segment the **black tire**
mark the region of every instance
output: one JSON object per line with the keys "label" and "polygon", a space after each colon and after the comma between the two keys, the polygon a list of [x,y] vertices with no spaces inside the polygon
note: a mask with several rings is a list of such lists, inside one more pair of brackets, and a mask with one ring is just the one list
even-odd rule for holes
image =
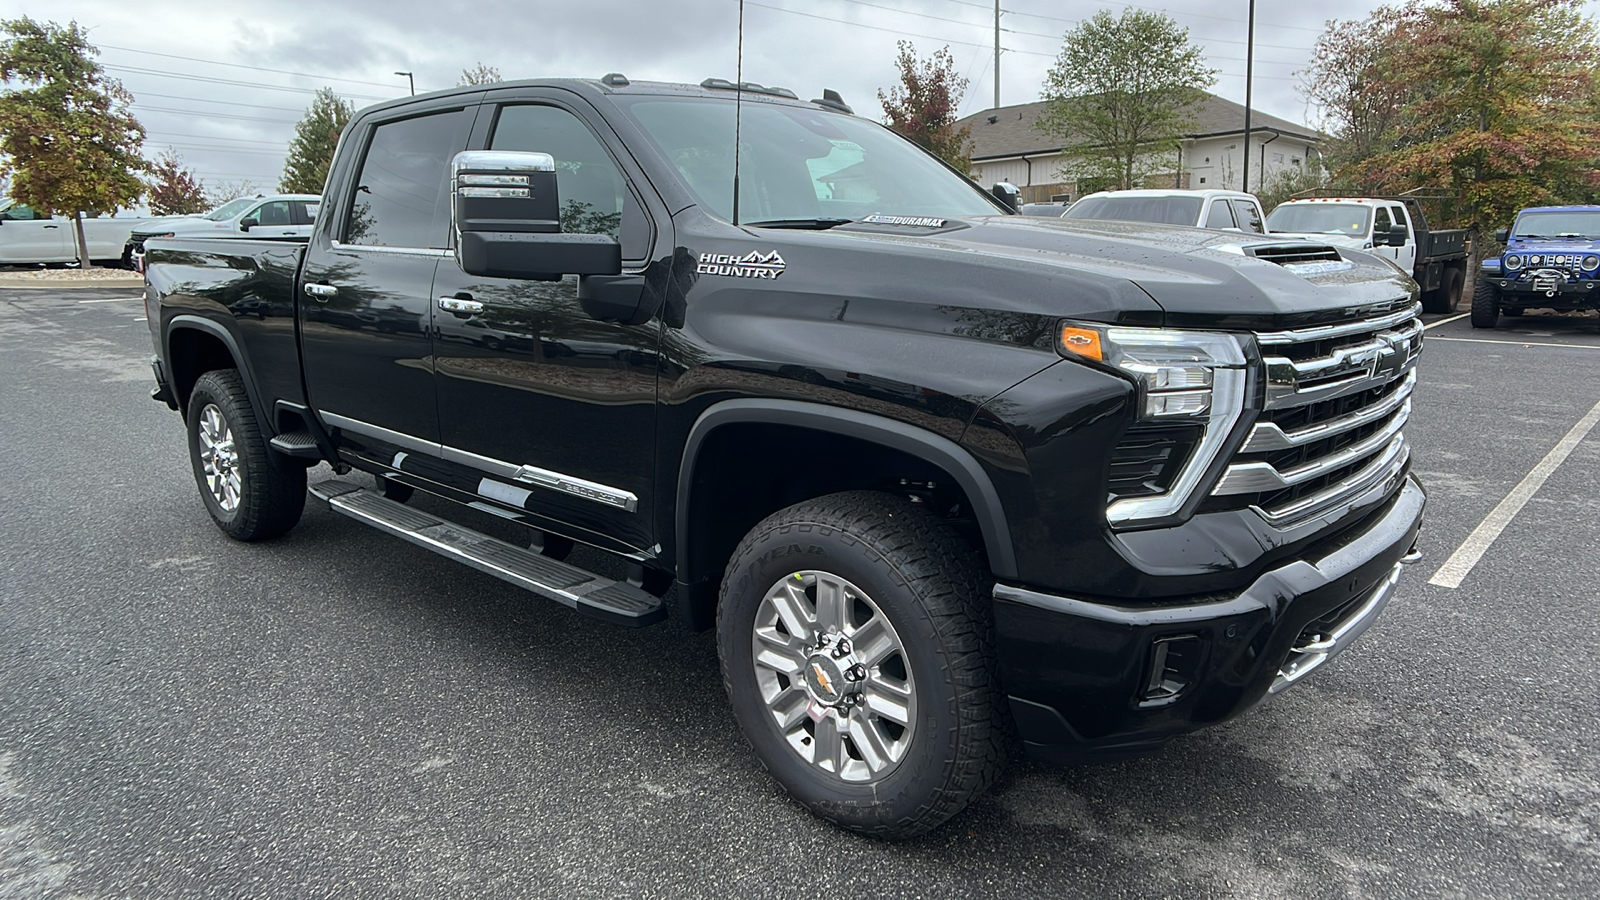
{"label": "black tire", "polygon": [[[306,493],[306,468],[297,461],[271,451],[262,432],[237,369],[207,371],[196,383],[189,398],[186,420],[191,461],[201,496],[214,522],[227,535],[241,541],[258,541],[277,537],[295,526],[303,511]],[[237,479],[219,477],[219,483],[237,481],[235,492],[220,486],[215,492],[208,477],[201,437],[209,423],[223,422],[231,439],[233,459],[217,464],[220,471],[231,471]],[[214,407],[217,417],[207,415]]]}
{"label": "black tire", "polygon": [[1458,309],[1463,292],[1464,282],[1463,274],[1460,269],[1450,268],[1443,273],[1440,289],[1423,294],[1422,300],[1424,311],[1429,313],[1444,314],[1454,313]]}
{"label": "black tire", "polygon": [[[991,786],[1002,770],[1009,739],[994,662],[992,617],[986,595],[989,583],[972,548],[938,517],[898,497],[864,491],[835,494],[800,503],[769,516],[748,533],[729,561],[718,606],[718,644],[725,684],[735,716],[762,764],[787,793],[817,815],[850,830],[894,840],[923,834],[950,819]],[[840,689],[870,691],[891,665],[902,672],[911,697],[901,756],[868,782],[852,781],[803,757],[793,741],[811,744],[798,730],[822,729],[825,724],[804,713],[786,737],[763,694],[754,647],[758,618],[772,596],[800,573],[843,580],[868,600],[840,606],[883,616],[896,643],[895,655],[866,671],[865,680]],[[780,679],[781,697],[797,696],[801,707],[816,703],[816,684],[828,685],[826,678],[811,679],[805,666],[823,658],[822,650],[804,649],[795,680]],[[852,731],[835,744],[865,767],[868,761]],[[856,711],[871,716],[874,705],[855,693]],[[821,756],[821,732],[809,731],[818,737],[810,754]],[[808,639],[794,638],[797,647],[814,647]],[[843,714],[828,706],[823,718]],[[848,635],[866,634],[863,623]]]}
{"label": "black tire", "polygon": [[1499,316],[1499,301],[1497,289],[1486,279],[1480,278],[1476,284],[1471,307],[1471,323],[1474,328],[1486,329],[1495,327]]}

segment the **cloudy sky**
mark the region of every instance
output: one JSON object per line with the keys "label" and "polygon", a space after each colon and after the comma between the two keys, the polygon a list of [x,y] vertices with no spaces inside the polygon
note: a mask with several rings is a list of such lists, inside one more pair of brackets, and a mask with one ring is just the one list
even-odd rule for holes
{"label": "cloudy sky", "polygon": [[[80,22],[101,51],[100,62],[136,96],[134,111],[148,129],[148,156],[173,147],[207,182],[248,181],[262,191],[275,188],[292,128],[317,88],[330,85],[358,107],[407,93],[406,70],[414,73],[418,93],[454,86],[463,70],[480,62],[498,68],[506,79],[558,76],[596,77],[617,70],[636,80],[692,81],[735,75],[738,0],[452,0],[446,3],[411,0],[305,2],[301,0],[164,0],[138,3],[125,0],[0,0],[0,16]],[[924,56],[947,45],[970,83],[961,113],[975,113],[993,105],[993,1],[975,0],[745,0],[744,79],[789,87],[806,99],[833,87],[861,114],[882,119],[876,92],[895,81],[896,39],[910,39]],[[1129,5],[1165,12],[1186,28],[1220,74],[1215,93],[1243,102],[1247,0],[1174,0],[1132,4],[1072,0],[1002,0],[1001,105],[1034,101],[1066,29],[1102,8],[1118,13]],[[1328,16],[1359,19],[1381,4],[1378,0],[1340,0],[1336,3],[1264,2],[1257,9],[1254,97],[1257,108],[1295,122],[1313,121],[1295,83]]]}

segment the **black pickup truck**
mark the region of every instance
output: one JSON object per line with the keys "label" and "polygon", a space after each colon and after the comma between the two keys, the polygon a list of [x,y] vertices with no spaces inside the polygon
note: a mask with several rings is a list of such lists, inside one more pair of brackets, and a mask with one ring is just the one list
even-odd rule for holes
{"label": "black pickup truck", "polygon": [[[726,695],[758,758],[793,797],[841,826],[890,837],[922,833],[954,815],[994,780],[1016,735],[1030,754],[1060,762],[1116,758],[1237,715],[1324,664],[1374,622],[1414,552],[1424,503],[1404,436],[1422,338],[1416,284],[1388,263],[1323,244],[1164,226],[1031,219],[879,125],[855,116],[832,91],[812,102],[761,85],[635,83],[616,75],[466,88],[369,107],[344,132],[310,243],[165,239],[148,244],[147,297],[158,398],[183,414],[200,495],[219,528],[240,541],[271,539],[301,517],[311,465],[368,474],[314,481],[309,493],[338,512],[611,623],[642,627],[671,616],[690,629],[716,628]],[[591,570],[566,561],[575,542],[599,549]]]}

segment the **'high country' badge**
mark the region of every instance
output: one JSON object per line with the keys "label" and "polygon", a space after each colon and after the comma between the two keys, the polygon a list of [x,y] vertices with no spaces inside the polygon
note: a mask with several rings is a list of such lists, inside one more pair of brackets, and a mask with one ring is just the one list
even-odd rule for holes
{"label": "'high country' badge", "polygon": [[785,271],[785,263],[777,251],[766,253],[752,251],[742,256],[727,254],[703,254],[698,258],[696,272],[700,274],[774,280]]}

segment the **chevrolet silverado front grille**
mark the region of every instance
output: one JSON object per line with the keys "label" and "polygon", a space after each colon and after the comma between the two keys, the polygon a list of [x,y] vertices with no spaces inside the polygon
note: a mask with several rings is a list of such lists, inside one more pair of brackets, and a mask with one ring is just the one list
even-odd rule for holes
{"label": "chevrolet silverado front grille", "polygon": [[1274,525],[1287,525],[1328,510],[1402,474],[1410,458],[1403,432],[1416,382],[1415,367],[1423,339],[1419,304],[1363,320],[1289,331],[1257,334],[1266,374],[1263,411],[1212,491],[1212,505],[1248,505]]}

